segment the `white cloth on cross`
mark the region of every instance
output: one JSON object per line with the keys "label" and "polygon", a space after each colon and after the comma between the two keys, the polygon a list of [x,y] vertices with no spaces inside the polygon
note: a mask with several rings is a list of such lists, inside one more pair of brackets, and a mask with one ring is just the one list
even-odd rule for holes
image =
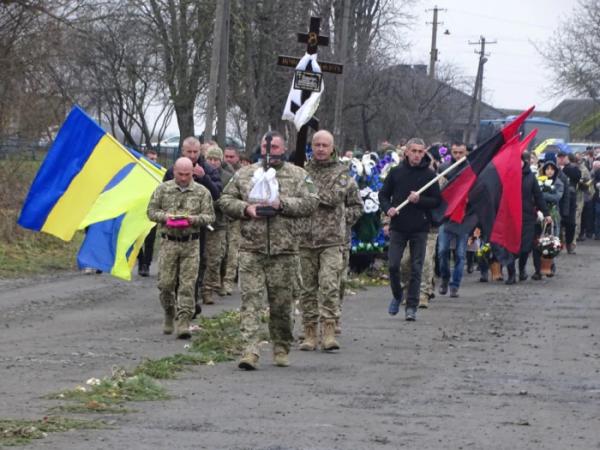
{"label": "white cloth on cross", "polygon": [[[292,82],[292,86],[285,105],[282,119],[292,121],[295,125],[297,131],[310,120],[317,109],[319,105],[320,97],[324,89],[324,82],[321,81],[320,92],[311,92],[310,96],[303,104],[301,99],[302,91],[298,89],[294,89],[294,82]],[[301,59],[297,65],[295,70],[310,71],[317,73],[322,73],[321,69],[317,61],[317,54],[310,54],[306,53]]]}
{"label": "white cloth on cross", "polygon": [[271,167],[266,171],[261,167],[254,172],[252,180],[253,186],[249,194],[249,201],[256,203],[263,203],[267,202],[271,203],[279,198],[279,185],[276,177],[276,173],[275,169]]}

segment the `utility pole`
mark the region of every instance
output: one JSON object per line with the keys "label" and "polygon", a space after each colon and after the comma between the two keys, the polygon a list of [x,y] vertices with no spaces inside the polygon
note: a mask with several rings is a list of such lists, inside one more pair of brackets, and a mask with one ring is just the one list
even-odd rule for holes
{"label": "utility pole", "polygon": [[230,0],[222,0],[224,6],[222,32],[222,37],[219,62],[218,90],[217,99],[217,142],[224,150],[225,146],[227,121],[228,78],[229,44],[230,16]]}
{"label": "utility pole", "polygon": [[435,78],[435,64],[438,59],[437,38],[437,29],[438,25],[442,25],[444,22],[438,22],[438,11],[447,11],[444,9],[440,9],[436,6],[431,10],[426,11],[433,11],[433,22],[427,22],[427,24],[432,24],[432,38],[430,55],[429,74],[429,78]]}
{"label": "utility pole", "polygon": [[222,45],[225,4],[223,1],[217,1],[213,37],[213,42],[209,80],[209,88],[203,137],[205,142],[212,139],[216,98],[217,94],[219,70],[220,62],[219,64],[221,45]]}
{"label": "utility pole", "polygon": [[[341,151],[343,145],[343,136],[342,129],[343,115],[345,74],[343,74],[337,79],[336,90],[336,95],[334,117],[334,139]],[[340,53],[340,60],[342,65],[346,65],[347,61],[347,47],[351,0],[343,0],[342,25],[342,29],[340,34],[336,41],[340,43],[338,48]]]}
{"label": "utility pole", "polygon": [[488,60],[487,56],[485,52],[486,45],[494,44],[498,41],[486,41],[485,37],[481,36],[479,42],[473,42],[469,41],[469,45],[480,45],[480,51],[475,50],[475,54],[479,54],[478,68],[472,97],[468,123],[464,135],[464,142],[467,144],[474,144],[476,143],[480,120],[483,82],[484,65]]}

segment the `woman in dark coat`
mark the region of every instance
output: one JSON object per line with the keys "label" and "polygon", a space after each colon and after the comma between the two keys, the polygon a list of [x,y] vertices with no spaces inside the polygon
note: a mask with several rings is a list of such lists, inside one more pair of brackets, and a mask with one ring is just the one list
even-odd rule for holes
{"label": "woman in dark coat", "polygon": [[[523,281],[527,279],[527,275],[525,269],[530,251],[531,252],[536,234],[535,228],[537,215],[536,208],[541,211],[547,223],[552,222],[535,174],[530,170],[530,153],[524,152],[522,158],[522,232],[520,253],[514,257],[519,259],[519,280]],[[508,277],[506,284],[514,284],[516,281],[516,274],[514,258],[511,263],[507,265]]]}

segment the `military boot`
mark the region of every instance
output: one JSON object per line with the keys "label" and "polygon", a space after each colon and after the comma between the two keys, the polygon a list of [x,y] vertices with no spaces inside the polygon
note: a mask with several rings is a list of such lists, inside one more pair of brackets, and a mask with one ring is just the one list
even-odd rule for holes
{"label": "military boot", "polygon": [[191,338],[190,325],[190,321],[188,317],[180,317],[177,321],[176,328],[176,332],[178,340],[179,339],[189,339]]}
{"label": "military boot", "polygon": [[429,296],[427,295],[421,295],[419,301],[418,307],[424,309],[428,308],[429,304]]}
{"label": "military boot", "polygon": [[339,319],[339,318],[335,320],[335,335],[340,335],[342,334],[341,319]]}
{"label": "military boot", "polygon": [[340,347],[339,343],[335,340],[335,319],[329,319],[324,321],[322,349],[326,351],[338,350]]}
{"label": "military boot", "polygon": [[171,307],[165,310],[163,326],[163,333],[167,335],[173,334],[174,330],[174,309],[175,308]]}
{"label": "military boot", "polygon": [[290,365],[289,361],[288,352],[283,347],[279,346],[274,346],[273,354],[274,354],[273,360],[275,365],[279,367],[287,367]]}
{"label": "military boot", "polygon": [[304,326],[304,340],[300,346],[300,350],[305,351],[311,351],[315,350],[318,344],[317,333],[317,324],[308,324]]}
{"label": "military boot", "polygon": [[239,361],[238,366],[240,369],[249,371],[257,369],[259,356],[254,353],[250,352],[246,352]]}
{"label": "military boot", "polygon": [[202,289],[202,303],[206,305],[211,305],[215,303],[213,299],[213,293],[211,290],[207,289]]}

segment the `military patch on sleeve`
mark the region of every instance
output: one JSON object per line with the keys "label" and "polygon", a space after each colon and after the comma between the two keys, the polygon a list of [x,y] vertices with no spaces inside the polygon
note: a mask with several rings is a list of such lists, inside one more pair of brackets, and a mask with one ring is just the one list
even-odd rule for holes
{"label": "military patch on sleeve", "polygon": [[238,176],[238,174],[239,173],[235,172],[232,177],[231,177],[227,183],[223,188],[224,191],[231,183],[235,181]]}
{"label": "military patch on sleeve", "polygon": [[339,178],[338,184],[343,187],[346,187],[348,183],[348,177],[345,175],[344,175]]}
{"label": "military patch on sleeve", "polygon": [[316,189],[313,181],[309,174],[307,175],[304,180],[305,184],[306,184],[308,189],[310,193],[315,193],[316,191]]}

